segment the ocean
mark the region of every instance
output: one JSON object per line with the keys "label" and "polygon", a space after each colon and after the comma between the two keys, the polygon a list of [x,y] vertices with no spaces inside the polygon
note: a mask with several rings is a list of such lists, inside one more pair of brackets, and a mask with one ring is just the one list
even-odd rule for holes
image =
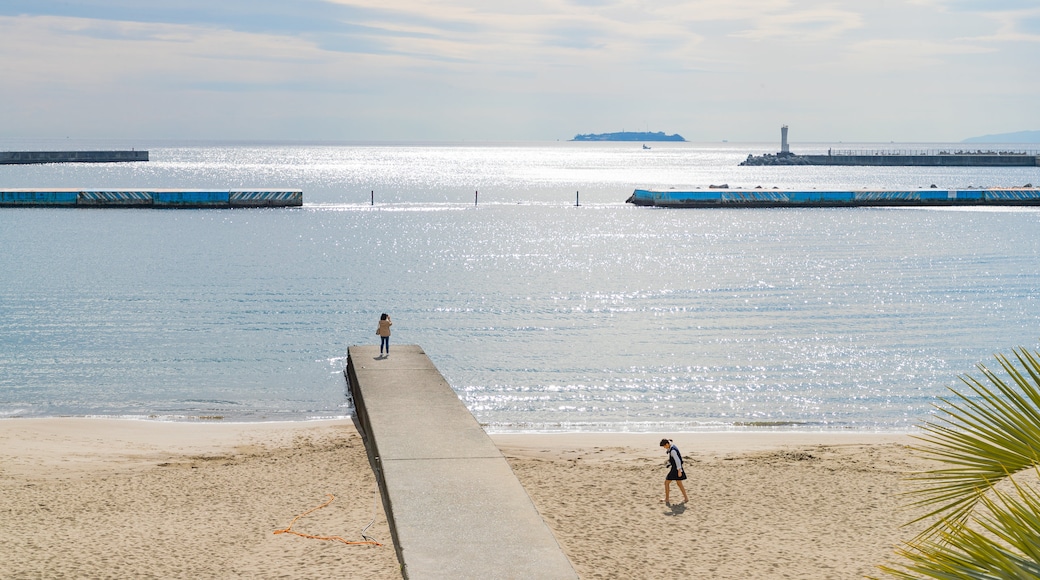
{"label": "ocean", "polygon": [[[947,188],[1040,184],[1040,168],[738,167],[749,153],[775,152],[776,144],[623,143],[318,143],[5,141],[0,150],[149,148],[148,163],[0,166],[0,187],[155,188],[295,188],[304,190],[304,207],[287,209],[192,210],[0,208],[0,417],[103,416],[160,420],[290,421],[350,416],[343,370],[348,345],[379,343],[374,328],[382,311],[394,318],[392,344],[420,344],[480,422],[491,431],[680,431],[762,429],[908,431],[925,419],[958,378],[1018,346],[1036,349],[1040,338],[1040,208],[888,208],[654,209],[624,203],[635,188],[686,187]],[[793,148],[801,152],[872,148],[871,144],[818,144]],[[936,149],[942,144],[884,144],[886,149]]]}

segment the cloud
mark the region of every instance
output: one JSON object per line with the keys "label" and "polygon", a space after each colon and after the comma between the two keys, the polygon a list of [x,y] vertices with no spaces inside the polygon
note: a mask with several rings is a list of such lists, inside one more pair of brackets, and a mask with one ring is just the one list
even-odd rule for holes
{"label": "cloud", "polygon": [[928,4],[939,6],[951,11],[974,12],[980,12],[985,13],[1015,11],[1036,9],[1036,3],[1032,0],[925,0]]}
{"label": "cloud", "polygon": [[939,66],[949,61],[950,57],[993,53],[995,49],[978,45],[959,42],[940,42],[928,40],[902,39],[871,39],[851,45],[842,61],[843,66],[851,66],[860,74],[873,74],[921,70]]}
{"label": "cloud", "polygon": [[297,0],[286,2],[276,0],[226,1],[190,0],[165,1],[111,0],[78,0],[74,2],[59,0],[6,0],[0,7],[0,15],[13,16],[48,16],[137,23],[182,25],[260,33],[293,35],[335,30],[338,24],[353,17],[352,8],[319,0]]}
{"label": "cloud", "polygon": [[950,14],[960,14],[976,16],[993,22],[997,28],[992,34],[975,35],[975,39],[990,42],[1040,42],[1040,8],[1034,0],[912,0],[913,2],[928,6],[938,11]]}
{"label": "cloud", "polygon": [[[478,133],[494,139],[562,137],[612,127],[649,125],[694,137],[715,135],[733,139],[763,131],[771,138],[780,117],[801,115],[824,131],[861,132],[899,138],[900,103],[922,87],[946,86],[952,79],[975,86],[1001,86],[1006,93],[995,117],[1036,118],[1032,108],[1021,105],[1034,87],[1024,79],[1033,66],[1040,13],[1024,2],[793,0],[678,0],[672,3],[637,0],[345,0],[251,1],[9,0],[0,5],[0,77],[19,90],[0,113],[0,124],[9,131],[35,133],[39,127],[80,126],[85,130],[283,138],[467,138]],[[821,118],[857,103],[892,116],[889,125]],[[937,111],[915,115],[916,124],[949,130],[950,121]],[[950,90],[950,102],[964,99],[962,110],[976,110],[987,101]],[[1001,125],[964,129],[966,135],[1017,129]],[[993,117],[961,119],[963,124],[992,122]],[[75,112],[89,106],[89,119]],[[872,87],[866,104],[863,86]]]}
{"label": "cloud", "polygon": [[857,12],[824,7],[814,10],[809,10],[758,15],[752,19],[752,28],[736,33],[734,36],[758,40],[783,38],[795,41],[810,42],[832,41],[851,31],[863,27],[862,16]]}

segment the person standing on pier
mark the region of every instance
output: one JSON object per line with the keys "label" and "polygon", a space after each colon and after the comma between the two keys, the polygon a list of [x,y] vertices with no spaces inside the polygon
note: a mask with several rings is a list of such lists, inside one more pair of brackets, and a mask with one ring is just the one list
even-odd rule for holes
{"label": "person standing on pier", "polygon": [[671,440],[667,439],[662,439],[659,446],[663,447],[668,455],[668,462],[670,469],[667,475],[664,483],[665,491],[664,503],[669,504],[670,486],[672,481],[676,482],[680,491],[682,492],[684,503],[688,501],[688,497],[683,484],[683,480],[687,479],[683,466],[681,453],[677,447],[672,444]]}
{"label": "person standing on pier", "polygon": [[383,313],[380,318],[376,334],[381,337],[380,350],[380,354],[382,355],[384,351],[384,346],[387,356],[389,353],[389,340],[391,333],[390,327],[392,326],[392,321],[387,313]]}

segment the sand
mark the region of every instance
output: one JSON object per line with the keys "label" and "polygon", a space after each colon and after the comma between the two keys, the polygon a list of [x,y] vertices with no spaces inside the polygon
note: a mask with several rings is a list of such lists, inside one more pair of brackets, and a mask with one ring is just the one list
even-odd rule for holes
{"label": "sand", "polygon": [[[324,577],[401,578],[381,503],[375,500],[376,486],[362,443],[351,422],[239,424],[203,424],[61,418],[0,420],[0,518],[6,530],[0,562],[0,578],[319,578]],[[294,517],[326,501],[331,492],[336,498],[331,505],[299,520],[292,529],[314,535],[338,535],[350,541],[363,540],[360,531],[376,517],[367,533],[386,545],[351,545],[272,533],[288,526]]]}
{"label": "sand", "polygon": [[[242,577],[265,578],[401,578],[389,531],[361,440],[350,420],[297,423],[170,423],[106,419],[0,419],[0,518],[6,530],[0,574],[4,578],[92,577],[97,578]],[[921,527],[901,527],[913,514],[904,509],[905,473],[930,466],[907,450],[908,436],[834,433],[703,433],[670,435],[689,460],[688,503],[673,486],[672,505],[663,504],[664,455],[654,434],[492,435],[582,578],[852,578],[876,573],[876,565],[891,560],[893,548]],[[288,526],[296,516],[327,501],[327,493],[336,496],[331,504],[296,521],[294,531],[364,542],[361,529],[384,545],[347,544],[272,533]]]}
{"label": "sand", "polygon": [[664,496],[665,454],[659,446],[661,436],[628,434],[552,436],[498,436],[494,438],[582,578],[658,578],[675,577],[729,579],[800,578],[804,579],[855,578],[878,574],[877,565],[893,561],[895,547],[923,529],[921,525],[903,527],[915,512],[905,509],[906,472],[934,467],[911,453],[906,447],[914,442],[907,436],[831,433],[703,433],[670,435],[688,459],[687,503],[673,484],[670,506],[659,502]]}

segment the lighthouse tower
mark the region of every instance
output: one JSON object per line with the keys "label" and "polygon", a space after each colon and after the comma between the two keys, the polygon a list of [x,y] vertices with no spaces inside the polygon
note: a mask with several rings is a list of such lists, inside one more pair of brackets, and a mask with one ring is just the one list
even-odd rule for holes
{"label": "lighthouse tower", "polygon": [[781,128],[781,147],[780,156],[787,156],[791,154],[789,149],[788,138],[788,126],[784,124]]}

